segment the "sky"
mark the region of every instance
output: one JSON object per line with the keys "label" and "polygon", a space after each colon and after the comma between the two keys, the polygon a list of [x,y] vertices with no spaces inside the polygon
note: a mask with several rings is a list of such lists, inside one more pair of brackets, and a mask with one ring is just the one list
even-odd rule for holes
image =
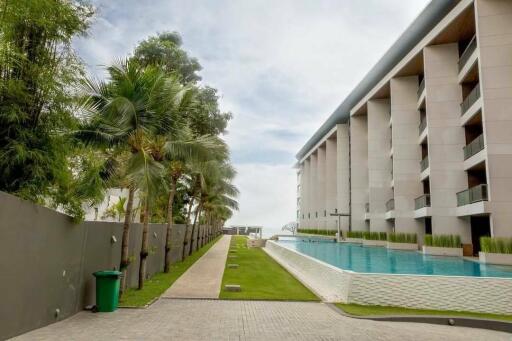
{"label": "sky", "polygon": [[74,44],[90,73],[100,77],[104,74],[104,67],[117,58],[126,57],[141,40],[163,31],[178,31],[182,36],[185,50],[199,61],[203,68],[200,74],[203,83],[217,88],[221,96],[221,110],[233,112],[234,117],[228,127],[228,133],[224,136],[230,147],[232,161],[238,173],[235,182],[241,192],[238,198],[240,209],[227,224],[260,225],[274,230],[296,219],[296,171],[293,166],[298,151],[428,3],[428,0],[154,0],[92,0],[97,9],[97,15],[87,37],[77,39]]}

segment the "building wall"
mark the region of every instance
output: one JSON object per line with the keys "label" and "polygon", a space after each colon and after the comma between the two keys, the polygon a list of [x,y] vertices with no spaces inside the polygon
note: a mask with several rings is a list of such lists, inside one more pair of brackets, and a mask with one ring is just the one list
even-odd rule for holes
{"label": "building wall", "polygon": [[368,229],[365,217],[365,206],[368,201],[368,150],[367,117],[362,115],[350,117],[350,156],[351,160],[350,169],[350,182],[351,226],[352,230],[365,231]]}
{"label": "building wall", "polygon": [[[0,191],[0,236],[0,272],[2,276],[0,283],[0,291],[4,293],[0,307],[0,339],[8,338],[71,316],[85,307],[95,303],[95,280],[92,273],[101,270],[117,269],[119,265],[121,251],[122,223],[110,222],[93,222],[87,221],[74,225],[69,216],[31,203]],[[163,271],[166,224],[150,224],[149,242],[151,251],[147,261],[147,271],[148,275]],[[131,226],[129,249],[133,260],[128,269],[128,285],[134,288],[137,284],[138,268],[141,245],[142,225],[134,222]],[[182,256],[184,225],[173,225],[171,254],[172,262],[180,260]],[[116,242],[112,243],[112,237],[116,238]]]}
{"label": "building wall", "polygon": [[[350,159],[349,128],[348,124],[338,124],[336,129],[337,149],[337,207],[338,213],[345,214],[350,214]],[[349,217],[340,217],[339,220],[341,223],[340,229],[343,231],[347,231],[349,229],[350,219]]]}
{"label": "building wall", "polygon": [[479,48],[479,63],[480,83],[483,100],[483,123],[487,157],[488,192],[491,205],[491,231],[494,236],[512,237],[512,169],[512,27],[512,2],[505,0],[475,0],[476,22],[476,31]]}
{"label": "building wall", "polygon": [[391,147],[391,130],[389,126],[390,114],[390,104],[389,100],[370,100],[367,106],[368,128],[368,152],[369,186],[370,226],[370,231],[391,232],[391,223],[385,219],[386,207],[386,202],[393,197],[393,192],[391,186],[391,178],[392,162],[390,157]]}
{"label": "building wall", "polygon": [[317,225],[319,229],[325,229],[327,220],[326,203],[326,151],[325,146],[319,146],[317,153],[317,195],[316,199],[317,215]]}
{"label": "building wall", "polygon": [[331,213],[334,213],[337,208],[337,141],[335,137],[327,139],[326,144],[326,172],[325,170],[326,178],[326,212],[327,210],[326,227],[329,229],[337,229],[337,217],[330,216]]}

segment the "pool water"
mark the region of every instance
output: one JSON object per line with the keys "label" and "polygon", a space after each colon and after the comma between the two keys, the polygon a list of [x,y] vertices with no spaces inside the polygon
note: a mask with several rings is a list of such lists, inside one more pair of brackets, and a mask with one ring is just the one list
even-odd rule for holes
{"label": "pool water", "polygon": [[299,239],[289,238],[276,242],[280,245],[325,262],[341,269],[364,273],[408,274],[423,275],[462,276],[487,277],[512,277],[512,266],[486,265],[456,257],[434,256],[424,255],[419,252],[411,251],[389,250],[383,247],[364,247],[360,244],[327,242],[328,241],[303,241]]}

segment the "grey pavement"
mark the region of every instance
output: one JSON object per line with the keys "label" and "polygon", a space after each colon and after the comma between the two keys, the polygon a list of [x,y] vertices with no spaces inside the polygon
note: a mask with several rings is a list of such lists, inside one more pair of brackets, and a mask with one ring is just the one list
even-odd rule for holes
{"label": "grey pavement", "polygon": [[482,340],[489,341],[512,340],[512,334],[476,329],[413,323],[391,322],[383,322],[355,319],[343,316],[323,303],[305,302],[237,301],[186,299],[168,299],[162,298],[146,309],[121,309],[113,313],[100,313],[82,312],[68,319],[20,336],[14,340],[185,340],[281,340],[443,340]]}
{"label": "grey pavement", "polygon": [[225,235],[218,241],[198,260],[165,292],[162,297],[169,298],[210,298],[214,299],[219,297],[221,284],[228,252],[231,238],[231,235]]}

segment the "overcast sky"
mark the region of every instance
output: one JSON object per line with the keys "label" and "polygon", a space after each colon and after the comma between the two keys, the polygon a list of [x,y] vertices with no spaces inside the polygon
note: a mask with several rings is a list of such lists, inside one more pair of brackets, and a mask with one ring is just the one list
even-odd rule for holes
{"label": "overcast sky", "polygon": [[92,73],[101,74],[101,66],[130,53],[138,42],[158,32],[177,31],[182,35],[185,49],[201,62],[203,82],[218,89],[222,95],[221,106],[223,110],[233,112],[234,118],[229,125],[226,138],[231,148],[233,162],[238,172],[235,182],[241,192],[239,199],[240,209],[228,224],[253,224],[276,228],[296,219],[296,173],[292,167],[295,160],[294,155],[427,4],[428,0],[157,0],[95,0],[98,15],[88,37],[76,41],[75,45]]}

